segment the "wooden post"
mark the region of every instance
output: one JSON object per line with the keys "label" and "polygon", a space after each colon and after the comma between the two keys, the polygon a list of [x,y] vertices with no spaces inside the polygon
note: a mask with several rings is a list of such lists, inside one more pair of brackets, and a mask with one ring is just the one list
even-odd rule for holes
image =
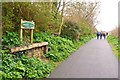
{"label": "wooden post", "polygon": [[44,53],[47,53],[48,51],[48,45],[45,45],[44,48]]}
{"label": "wooden post", "polygon": [[33,43],[33,29],[31,29],[30,32],[30,43]]}
{"label": "wooden post", "polygon": [[23,35],[22,37],[23,33],[22,26],[22,22],[23,20],[21,18],[21,22],[20,31],[20,39],[22,42]]}
{"label": "wooden post", "polygon": [[24,30],[20,29],[20,39],[22,42],[23,36],[22,35],[23,31]]}

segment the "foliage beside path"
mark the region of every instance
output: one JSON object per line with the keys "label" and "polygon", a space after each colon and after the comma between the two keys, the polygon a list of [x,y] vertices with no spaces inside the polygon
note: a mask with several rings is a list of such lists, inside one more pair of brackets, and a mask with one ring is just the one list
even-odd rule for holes
{"label": "foliage beside path", "polygon": [[119,50],[120,52],[120,47],[119,42],[120,44],[120,39],[118,37],[111,35],[110,34],[107,38],[107,39],[111,46],[113,51],[114,51],[114,53],[118,58],[120,61],[120,57]]}
{"label": "foliage beside path", "polygon": [[32,57],[33,58],[29,58],[22,53],[20,53],[24,55],[20,57],[18,56],[20,55],[16,55],[6,54],[7,50],[6,49],[17,46],[23,46],[26,44],[20,44],[25,42],[21,42],[17,36],[18,36],[18,34],[14,32],[6,32],[6,34],[2,37],[2,41],[4,46],[3,45],[3,50],[1,50],[2,54],[2,60],[3,60],[1,68],[3,70],[0,73],[1,76],[2,74],[3,79],[8,78],[21,78],[25,79],[30,78],[44,78],[48,77],[50,73],[60,62],[64,60],[71,55],[72,51],[73,52],[92,38],[93,38],[93,35],[88,36],[84,36],[79,39],[79,41],[71,40],[68,38],[61,37],[59,36],[55,36],[50,33],[43,33],[45,32],[38,33],[34,33],[34,42],[41,42],[45,41],[49,43],[49,49],[48,53],[44,54],[44,55],[48,60],[48,62],[43,61],[39,59]]}
{"label": "foliage beside path", "polygon": [[[22,2],[24,3],[18,2],[8,2],[2,3],[2,27],[3,31],[2,42],[2,50],[0,51],[2,54],[2,61],[3,59],[0,75],[2,75],[4,80],[6,79],[4,78],[21,78],[25,79],[32,78],[32,79],[37,78],[44,78],[48,77],[50,73],[57,65],[68,57],[77,49],[88,41],[95,36],[92,34],[96,31],[94,21],[96,21],[96,15],[98,10],[99,4],[98,2],[87,3],[85,2],[71,2],[71,1],[67,3],[57,0],[59,1],[53,2]],[[34,36],[33,34],[34,39],[34,43],[37,42],[48,42],[49,51],[45,54],[44,55],[45,58],[47,58],[48,62],[43,61],[35,58],[29,58],[23,54],[25,53],[26,52],[19,52],[18,55],[5,54],[8,53],[8,49],[11,48],[21,46],[29,45],[29,30],[24,31],[24,40],[20,42],[19,35],[18,35],[20,31],[19,31],[21,24],[21,19],[29,21],[34,21],[35,23]],[[22,54],[24,55],[22,57],[21,54]]]}

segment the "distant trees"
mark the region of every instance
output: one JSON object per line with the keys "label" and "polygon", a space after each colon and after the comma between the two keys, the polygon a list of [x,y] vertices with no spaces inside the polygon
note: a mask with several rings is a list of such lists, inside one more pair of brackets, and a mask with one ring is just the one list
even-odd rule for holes
{"label": "distant trees", "polygon": [[120,26],[115,28],[111,31],[110,32],[111,34],[117,37],[119,37],[120,36],[119,32],[120,30]]}
{"label": "distant trees", "polygon": [[[97,20],[96,21],[97,17],[98,12],[99,13],[98,9],[100,5],[100,3],[98,2],[87,2],[89,3],[84,2],[80,1],[82,2],[71,2],[65,5],[64,16],[63,14],[64,18],[64,19],[65,24],[67,20],[68,23],[68,21],[72,23],[75,23],[79,26],[80,30],[76,30],[76,33],[80,33],[79,34],[79,37],[83,35],[89,35],[95,31],[95,27],[97,23],[96,24]],[[67,27],[69,31],[70,27],[68,27],[65,25],[63,26],[63,30],[62,34],[66,33],[65,34],[67,33],[65,31],[64,33],[64,28],[66,29]],[[72,34],[71,32],[71,35],[78,35],[74,33]],[[78,37],[78,36],[76,36],[76,40]]]}
{"label": "distant trees", "polygon": [[61,19],[60,21],[60,14],[58,13],[56,8],[57,8],[55,3],[53,2],[47,3],[49,2],[33,2],[35,3],[29,2],[6,2],[8,3],[3,3],[2,8],[3,15],[2,17],[3,25],[2,23],[3,27],[3,32],[8,31],[18,31],[20,27],[20,21],[21,19],[25,20],[29,20],[29,21],[33,20],[34,21],[36,25],[35,26],[35,31],[40,32],[38,31],[42,31],[47,32],[47,31],[54,32],[58,32],[59,27]]}
{"label": "distant trees", "polygon": [[[76,39],[77,39],[82,35],[87,35],[91,34],[94,30],[95,28],[93,27],[97,24],[94,24],[96,20],[97,15],[95,14],[99,13],[98,9],[99,5],[99,2],[87,2],[89,3],[83,2],[73,2],[71,1],[65,2],[65,0],[58,0],[55,2],[6,2],[2,4],[2,19],[3,33],[6,31],[14,31],[19,32],[19,30],[21,23],[20,21],[21,19],[31,21],[33,20],[35,23],[35,28],[34,32],[48,32],[60,35],[67,35],[68,37],[68,34],[73,35],[78,35]],[[69,28],[70,28],[76,31],[75,33],[65,32],[65,30],[68,30],[69,32]],[[38,1],[40,0],[36,0],[34,1]],[[75,25],[75,26],[73,25],[74,23]],[[76,28],[77,26],[77,30]]]}

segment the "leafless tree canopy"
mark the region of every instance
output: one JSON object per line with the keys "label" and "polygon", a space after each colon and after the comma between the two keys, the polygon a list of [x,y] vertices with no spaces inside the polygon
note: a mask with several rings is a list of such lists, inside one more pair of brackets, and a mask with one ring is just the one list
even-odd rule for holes
{"label": "leafless tree canopy", "polygon": [[115,28],[111,31],[111,34],[115,36],[120,38],[120,26]]}
{"label": "leafless tree canopy", "polygon": [[79,23],[83,20],[85,20],[92,26],[96,26],[95,22],[97,17],[98,12],[99,13],[98,9],[100,5],[100,3],[98,2],[84,2],[80,1],[82,2],[72,2],[65,5],[64,14],[64,18],[68,20],[72,20],[74,22]]}

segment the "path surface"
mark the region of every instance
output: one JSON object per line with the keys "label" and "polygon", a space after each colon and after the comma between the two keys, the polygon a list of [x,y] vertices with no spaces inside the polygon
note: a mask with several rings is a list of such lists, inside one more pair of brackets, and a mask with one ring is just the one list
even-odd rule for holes
{"label": "path surface", "polygon": [[75,52],[68,58],[64,61],[50,74],[49,78],[118,78],[118,61],[116,57],[113,53],[110,46],[106,40],[98,40],[94,39],[90,41],[86,44],[80,48]]}

